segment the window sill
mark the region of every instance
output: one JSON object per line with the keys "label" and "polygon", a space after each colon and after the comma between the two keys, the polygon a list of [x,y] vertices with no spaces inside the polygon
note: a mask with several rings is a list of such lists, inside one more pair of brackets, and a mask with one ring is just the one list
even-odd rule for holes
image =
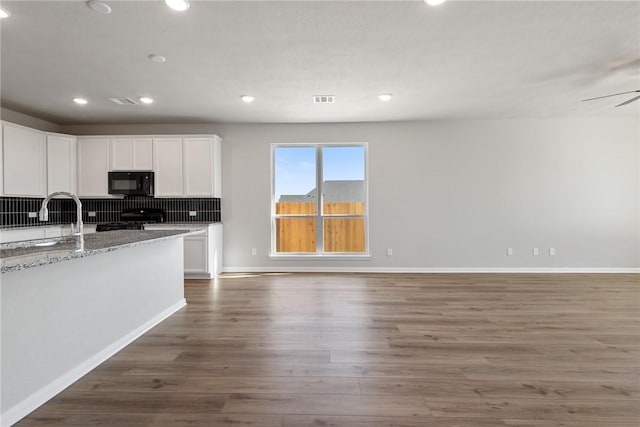
{"label": "window sill", "polygon": [[373,257],[369,254],[353,254],[355,255],[347,254],[343,255],[331,254],[326,255],[322,254],[273,254],[273,253],[269,255],[269,259],[278,260],[335,260],[348,261],[352,260],[359,261],[366,261],[371,259]]}

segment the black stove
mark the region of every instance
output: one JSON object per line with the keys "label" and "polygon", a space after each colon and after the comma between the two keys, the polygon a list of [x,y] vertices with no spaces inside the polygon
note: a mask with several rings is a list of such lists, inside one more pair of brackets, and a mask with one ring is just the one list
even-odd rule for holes
{"label": "black stove", "polygon": [[102,223],[96,225],[96,231],[99,232],[117,230],[144,230],[144,222],[120,222]]}
{"label": "black stove", "polygon": [[129,208],[122,211],[120,215],[120,221],[116,222],[96,224],[96,231],[99,232],[117,230],[144,230],[144,224],[151,223],[157,223],[164,222],[166,217],[165,211],[162,209],[148,208]]}

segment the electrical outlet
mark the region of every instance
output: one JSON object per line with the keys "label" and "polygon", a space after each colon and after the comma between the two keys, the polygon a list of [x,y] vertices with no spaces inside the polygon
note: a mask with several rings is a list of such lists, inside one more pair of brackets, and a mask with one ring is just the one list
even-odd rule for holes
{"label": "electrical outlet", "polygon": [[512,256],[513,254],[513,248],[507,248],[507,254],[508,256]]}
{"label": "electrical outlet", "polygon": [[539,248],[533,248],[532,252],[534,256],[538,256],[539,254]]}
{"label": "electrical outlet", "polygon": [[189,216],[192,217],[196,217],[197,215],[197,211],[189,211]]}
{"label": "electrical outlet", "polygon": [[35,212],[28,212],[28,218],[35,218],[37,217],[37,213]]}
{"label": "electrical outlet", "polygon": [[89,211],[88,213],[88,217],[96,217],[96,212],[94,211]]}
{"label": "electrical outlet", "polygon": [[393,251],[392,248],[387,248],[386,253],[387,256],[391,256],[393,255]]}
{"label": "electrical outlet", "polygon": [[556,253],[555,248],[549,248],[549,254],[550,256],[554,256]]}
{"label": "electrical outlet", "polygon": [[257,255],[257,249],[255,248],[251,248],[251,255],[253,256]]}

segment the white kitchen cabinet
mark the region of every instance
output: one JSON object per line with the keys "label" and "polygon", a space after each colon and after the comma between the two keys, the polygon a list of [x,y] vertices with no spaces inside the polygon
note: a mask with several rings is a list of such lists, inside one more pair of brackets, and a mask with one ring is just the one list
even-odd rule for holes
{"label": "white kitchen cabinet", "polygon": [[154,195],[157,197],[183,197],[183,144],[181,138],[155,138],[153,141],[153,169],[155,173],[155,190]]}
{"label": "white kitchen cabinet", "polygon": [[0,195],[4,194],[4,166],[3,153],[4,149],[3,136],[4,133],[2,127],[4,125],[0,125]]}
{"label": "white kitchen cabinet", "polygon": [[183,138],[184,196],[191,197],[220,197],[221,190],[220,175],[221,164],[220,157],[220,139],[216,136],[211,137]]}
{"label": "white kitchen cabinet", "polygon": [[[19,241],[49,238],[53,238],[69,236],[71,233],[71,224],[63,224],[65,225],[43,226],[39,226],[10,229],[4,229],[0,230],[0,243],[14,242]],[[84,234],[96,233],[96,224],[84,224]]]}
{"label": "white kitchen cabinet", "polygon": [[47,137],[47,193],[63,191],[76,194],[77,176],[76,138],[71,136],[50,134]]}
{"label": "white kitchen cabinet", "polygon": [[184,270],[185,278],[204,279],[208,279],[216,276],[222,273],[223,263],[222,255],[223,247],[222,223],[214,223],[210,224],[151,224],[145,225],[145,230],[159,230],[176,229],[197,231],[198,234],[189,235],[184,237]]}
{"label": "white kitchen cabinet", "polygon": [[184,271],[185,275],[196,274],[201,275],[208,274],[208,239],[206,233],[204,235],[188,236],[184,236]]}
{"label": "white kitchen cabinet", "polygon": [[164,138],[155,138],[153,142],[153,169],[155,173],[155,197],[220,197],[221,191],[221,139],[216,136],[207,136],[205,137]]}
{"label": "white kitchen cabinet", "polygon": [[47,187],[46,182],[47,178],[46,151],[46,133],[16,125],[4,123],[3,127],[3,195],[10,196],[41,197],[46,196]]}
{"label": "white kitchen cabinet", "polygon": [[78,195],[81,197],[111,197],[108,193],[109,148],[109,138],[78,138],[77,142],[78,164],[78,177],[77,181]]}
{"label": "white kitchen cabinet", "polygon": [[19,241],[40,239],[54,237],[61,237],[61,226],[52,226],[48,227],[38,226],[36,227],[30,227],[0,230],[0,243],[14,242]]}
{"label": "white kitchen cabinet", "polygon": [[115,138],[110,140],[110,170],[115,171],[131,171],[136,170],[151,171],[153,167],[153,140],[150,138]]}

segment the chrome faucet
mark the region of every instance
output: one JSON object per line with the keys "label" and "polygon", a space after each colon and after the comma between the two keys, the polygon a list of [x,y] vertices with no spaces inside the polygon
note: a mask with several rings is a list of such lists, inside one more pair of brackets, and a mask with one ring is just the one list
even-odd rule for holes
{"label": "chrome faucet", "polygon": [[71,193],[65,192],[55,192],[48,195],[43,201],[39,213],[39,221],[48,221],[48,204],[51,198],[58,196],[66,196],[71,198],[75,201],[77,210],[77,216],[76,229],[73,235],[77,237],[76,244],[77,242],[76,252],[84,251],[83,221],[82,220],[82,206],[81,202],[77,196]]}

